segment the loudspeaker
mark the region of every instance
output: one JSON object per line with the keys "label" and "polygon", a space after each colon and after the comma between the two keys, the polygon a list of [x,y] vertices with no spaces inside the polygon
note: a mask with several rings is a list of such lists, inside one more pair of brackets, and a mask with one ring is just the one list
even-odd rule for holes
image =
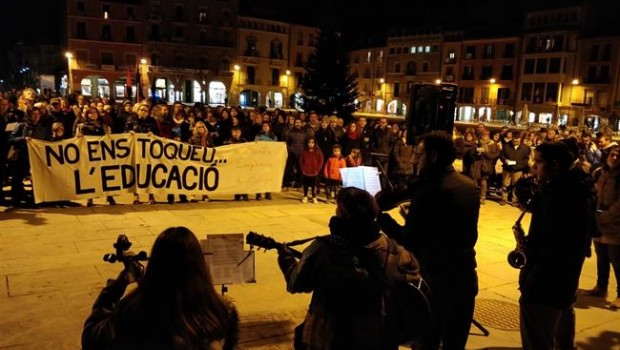
{"label": "loudspeaker", "polygon": [[415,83],[410,98],[410,108],[407,117],[407,143],[414,146],[418,137],[436,130],[442,130],[451,135],[453,131],[458,88],[456,84],[443,83],[441,84]]}

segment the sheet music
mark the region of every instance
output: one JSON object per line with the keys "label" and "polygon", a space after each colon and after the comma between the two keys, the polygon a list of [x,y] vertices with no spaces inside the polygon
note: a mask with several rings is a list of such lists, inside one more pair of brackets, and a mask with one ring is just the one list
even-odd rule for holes
{"label": "sheet music", "polygon": [[5,132],[13,132],[17,127],[19,123],[17,122],[11,122],[13,123],[9,123],[6,125]]}
{"label": "sheet music", "polygon": [[377,193],[381,191],[381,183],[378,168],[376,167],[360,166],[363,170],[363,179],[365,188],[364,189],[374,196]]}
{"label": "sheet music", "polygon": [[350,168],[343,168],[339,169],[343,183],[343,187],[354,187],[364,189],[364,183],[363,170],[358,167],[354,167]]}
{"label": "sheet music", "polygon": [[368,191],[373,197],[377,192],[381,191],[381,186],[378,168],[365,166],[358,166],[360,167],[343,168],[339,169],[342,177],[344,187],[354,187]]}
{"label": "sheet music", "polygon": [[248,252],[243,250],[244,234],[213,234],[207,236],[207,240],[201,240],[201,244],[206,261],[211,273],[214,284],[231,284],[255,282],[255,257],[253,253],[248,256]]}

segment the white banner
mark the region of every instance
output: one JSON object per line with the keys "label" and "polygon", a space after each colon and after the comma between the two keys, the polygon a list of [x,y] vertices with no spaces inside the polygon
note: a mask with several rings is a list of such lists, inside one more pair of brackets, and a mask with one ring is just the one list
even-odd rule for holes
{"label": "white banner", "polygon": [[205,148],[145,134],[115,134],[102,137],[83,137],[54,142],[47,142],[33,139],[28,142],[28,147],[35,201],[40,202],[93,198],[124,193],[183,194],[195,194],[199,195],[280,192],[287,155],[286,145],[282,142],[253,142],[222,146],[214,148]]}

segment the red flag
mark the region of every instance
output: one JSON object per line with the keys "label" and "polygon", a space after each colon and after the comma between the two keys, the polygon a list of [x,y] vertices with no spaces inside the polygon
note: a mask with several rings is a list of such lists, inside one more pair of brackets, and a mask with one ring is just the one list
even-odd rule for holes
{"label": "red flag", "polygon": [[131,73],[129,67],[130,66],[127,66],[126,79],[126,84],[127,88],[132,88],[132,84]]}

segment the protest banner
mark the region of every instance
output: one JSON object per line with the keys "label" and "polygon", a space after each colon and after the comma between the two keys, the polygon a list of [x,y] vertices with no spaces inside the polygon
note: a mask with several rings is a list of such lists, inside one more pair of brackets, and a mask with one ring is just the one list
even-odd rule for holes
{"label": "protest banner", "polygon": [[101,137],[83,137],[54,142],[49,142],[31,139],[28,143],[35,203],[52,201],[85,199],[125,193],[192,194],[199,195],[276,192],[280,191],[287,154],[286,145],[281,142],[253,142],[208,148],[143,134],[114,134]]}

